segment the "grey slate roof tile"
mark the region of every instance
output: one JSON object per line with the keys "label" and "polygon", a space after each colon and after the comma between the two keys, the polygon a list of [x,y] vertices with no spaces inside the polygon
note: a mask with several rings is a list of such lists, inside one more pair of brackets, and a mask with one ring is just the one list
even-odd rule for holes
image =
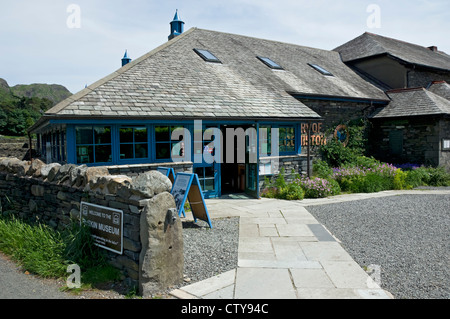
{"label": "grey slate roof tile", "polygon": [[450,57],[448,54],[439,51],[435,52],[426,47],[366,32],[360,36],[334,49],[335,51],[340,53],[344,62],[348,62],[364,58],[375,56],[382,54],[389,54],[408,63],[422,66],[426,66],[446,70],[450,70]]}
{"label": "grey slate roof tile", "polygon": [[446,98],[444,99],[450,100],[450,86],[447,82],[443,81],[440,81],[436,82],[432,82],[430,86],[429,85],[428,90],[440,96]]}
{"label": "grey slate roof tile", "polygon": [[[81,117],[94,114],[110,117],[122,117],[126,114],[135,117],[181,117],[185,118],[194,117],[215,118],[219,117],[262,118],[316,118],[320,116],[288,93],[297,93],[382,100],[387,100],[385,93],[364,80],[342,62],[337,52],[316,49],[290,44],[193,28],[84,89],[46,112],[46,117],[73,115]],[[193,51],[194,47],[209,50],[221,60],[222,64],[206,62]],[[283,71],[270,69],[255,57],[266,55],[284,67]],[[306,63],[316,63],[329,70],[335,77],[325,77]]]}
{"label": "grey slate roof tile", "polygon": [[416,88],[412,89],[405,89],[388,91],[387,93],[391,100],[389,105],[380,110],[377,114],[372,115],[373,118],[407,117],[412,116],[437,115],[450,114],[450,101],[424,88]]}

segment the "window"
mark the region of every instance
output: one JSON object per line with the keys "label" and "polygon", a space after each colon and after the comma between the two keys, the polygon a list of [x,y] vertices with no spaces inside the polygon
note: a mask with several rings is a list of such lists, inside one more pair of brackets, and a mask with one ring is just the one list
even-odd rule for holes
{"label": "window", "polygon": [[155,138],[156,146],[155,152],[157,160],[168,160],[172,158],[172,156],[183,156],[183,141],[172,141],[172,133],[177,129],[184,128],[181,126],[155,126]]}
{"label": "window", "polygon": [[260,126],[259,132],[260,144],[260,156],[269,156],[271,153],[271,140],[272,136],[271,131],[271,126]]}
{"label": "window", "polygon": [[257,58],[269,67],[273,69],[276,69],[283,70],[283,69],[280,65],[276,63],[272,60],[270,58],[257,56]]}
{"label": "window", "polygon": [[308,62],[308,65],[315,69],[317,71],[324,75],[328,76],[332,76],[334,75],[327,70],[318,65],[314,64],[309,64]]}
{"label": "window", "polygon": [[143,127],[122,127],[119,132],[120,138],[120,159],[139,159],[148,158],[148,143],[147,128]]}
{"label": "window", "polygon": [[279,149],[280,153],[284,153],[295,152],[296,139],[295,138],[295,128],[293,127],[280,127],[279,130]]}
{"label": "window", "polygon": [[208,62],[221,63],[221,61],[215,56],[210,52],[207,50],[198,49],[194,49],[195,52],[206,61]]}
{"label": "window", "polygon": [[81,127],[76,127],[76,147],[77,163],[105,163],[112,162],[111,132],[111,127],[109,126],[101,127],[103,126],[83,126]]}
{"label": "window", "polygon": [[198,167],[194,169],[195,174],[197,174],[199,179],[200,184],[202,191],[214,191],[215,189],[215,171],[214,166],[211,166],[207,167]]}

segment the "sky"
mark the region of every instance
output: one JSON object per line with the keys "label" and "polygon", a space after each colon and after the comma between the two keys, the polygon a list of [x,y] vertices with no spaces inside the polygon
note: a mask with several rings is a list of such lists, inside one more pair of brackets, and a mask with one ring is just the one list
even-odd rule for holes
{"label": "sky", "polygon": [[434,45],[440,50],[450,54],[450,0],[444,0],[315,0],[229,0],[225,1],[185,0],[68,0],[0,0],[0,77],[6,80],[10,85],[39,83],[62,84],[74,93],[119,69],[125,49],[133,60],[167,42],[172,20],[177,9],[181,20],[185,21],[185,31],[193,27],[279,41],[322,49],[330,50],[357,37],[365,32],[369,32],[428,47]]}

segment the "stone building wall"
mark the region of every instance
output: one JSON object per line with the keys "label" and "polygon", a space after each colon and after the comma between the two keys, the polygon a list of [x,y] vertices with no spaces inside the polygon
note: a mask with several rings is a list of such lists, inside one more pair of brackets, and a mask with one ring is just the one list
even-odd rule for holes
{"label": "stone building wall", "polygon": [[[13,210],[23,219],[46,224],[58,230],[62,230],[72,222],[79,222],[80,212],[80,205],[82,201],[123,211],[123,254],[106,251],[111,264],[119,269],[126,275],[128,283],[133,286],[139,286],[145,293],[149,293],[149,289],[144,289],[143,284],[150,282],[153,288],[164,288],[182,281],[183,261],[183,250],[181,220],[177,220],[170,208],[175,208],[173,197],[170,193],[172,185],[167,177],[156,171],[147,172],[131,177],[124,175],[111,175],[106,167],[88,167],[84,165],[78,166],[72,164],[62,165],[55,163],[47,165],[36,159],[32,163],[14,158],[0,158],[0,197],[3,209]],[[156,275],[148,275],[154,273],[152,264],[161,266],[172,273],[168,277],[160,270],[156,271]],[[148,264],[148,255],[162,259],[157,262]],[[163,247],[170,247],[170,254],[163,254]],[[153,248],[158,253],[145,251]],[[156,225],[149,225],[146,221],[152,221]],[[169,220],[172,225],[165,225]],[[148,244],[149,238],[153,245]],[[167,240],[171,241],[168,245]]]}
{"label": "stone building wall", "polygon": [[[370,137],[372,148],[372,155],[380,160],[392,163],[403,163],[407,162],[417,164],[437,166],[440,164],[440,130],[439,119],[423,116],[425,117],[413,117],[402,119],[382,119],[373,120],[373,126]],[[390,146],[390,134],[394,131],[402,132],[403,140],[402,150],[400,154],[392,154]]]}
{"label": "stone building wall", "polygon": [[303,99],[298,99],[303,103],[310,108],[323,117],[323,129],[324,133],[328,129],[337,127],[337,125],[347,123],[348,121],[357,120],[362,118],[366,118],[373,113],[377,106],[369,103],[355,102],[334,101]]}
{"label": "stone building wall", "polygon": [[418,87],[422,87],[426,88],[432,81],[445,81],[450,84],[450,72],[440,72],[436,71],[430,72],[430,71],[415,69],[417,70],[409,70],[407,73],[407,86],[410,88]]}

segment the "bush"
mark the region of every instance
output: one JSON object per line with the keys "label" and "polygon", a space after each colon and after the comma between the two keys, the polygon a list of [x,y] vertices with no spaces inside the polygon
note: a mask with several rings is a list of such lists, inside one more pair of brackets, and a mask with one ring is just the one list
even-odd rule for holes
{"label": "bush", "polygon": [[432,168],[434,167],[428,167],[421,166],[407,170],[406,183],[408,185],[412,188],[422,186],[437,186],[435,187],[444,186],[450,186],[450,174],[442,167]]}
{"label": "bush", "polygon": [[332,181],[325,179],[317,177],[311,179],[305,176],[304,176],[299,179],[297,179],[293,182],[300,184],[305,193],[304,198],[324,198],[329,196],[336,195],[340,193],[340,189],[339,185],[336,181]]}
{"label": "bush", "polygon": [[348,186],[349,190],[354,193],[369,193],[392,189],[393,188],[393,184],[392,180],[388,177],[380,175],[376,173],[368,173],[364,175],[358,175],[351,179]]}
{"label": "bush", "polygon": [[278,198],[282,199],[293,200],[302,200],[304,197],[304,192],[301,186],[295,183],[289,183],[287,186],[280,189],[279,196]]}
{"label": "bush", "polygon": [[333,174],[333,169],[330,167],[329,166],[326,161],[320,160],[315,160],[313,163],[313,175],[322,178],[327,178]]}

